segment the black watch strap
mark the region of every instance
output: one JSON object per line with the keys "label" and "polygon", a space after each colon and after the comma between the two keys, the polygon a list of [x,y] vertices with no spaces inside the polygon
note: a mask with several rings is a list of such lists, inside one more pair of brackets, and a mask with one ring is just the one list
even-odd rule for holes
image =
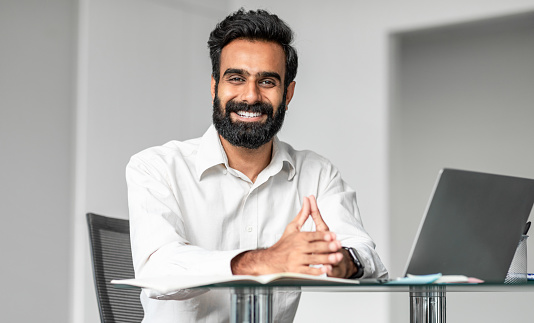
{"label": "black watch strap", "polygon": [[348,278],[350,279],[361,278],[364,274],[364,264],[355,248],[349,247],[341,247],[347,251],[352,261],[355,265],[357,269],[357,272],[350,277]]}

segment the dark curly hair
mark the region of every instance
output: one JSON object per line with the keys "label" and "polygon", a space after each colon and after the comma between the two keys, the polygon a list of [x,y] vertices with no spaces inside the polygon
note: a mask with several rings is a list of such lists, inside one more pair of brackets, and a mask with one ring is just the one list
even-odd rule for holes
{"label": "dark curly hair", "polygon": [[295,78],[297,73],[298,63],[298,59],[296,50],[291,44],[293,37],[293,33],[289,26],[275,15],[260,9],[256,11],[251,10],[247,12],[242,8],[231,14],[218,24],[210,34],[208,45],[212,66],[212,75],[218,85],[220,74],[220,58],[223,47],[232,41],[241,38],[255,40],[260,40],[276,42],[281,45],[285,53],[286,59],[285,84],[284,82],[285,89]]}

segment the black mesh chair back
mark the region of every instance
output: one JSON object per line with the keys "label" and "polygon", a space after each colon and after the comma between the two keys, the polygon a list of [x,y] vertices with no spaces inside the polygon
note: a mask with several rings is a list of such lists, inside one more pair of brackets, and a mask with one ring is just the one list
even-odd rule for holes
{"label": "black mesh chair back", "polygon": [[144,314],[142,306],[140,302],[140,289],[120,289],[113,286],[110,281],[114,279],[125,279],[134,278],[134,272],[131,254],[129,227],[129,221],[122,219],[112,218],[90,213],[88,213],[87,218],[89,231],[94,278],[99,309],[102,323],[115,323],[122,322],[126,323],[142,321]]}

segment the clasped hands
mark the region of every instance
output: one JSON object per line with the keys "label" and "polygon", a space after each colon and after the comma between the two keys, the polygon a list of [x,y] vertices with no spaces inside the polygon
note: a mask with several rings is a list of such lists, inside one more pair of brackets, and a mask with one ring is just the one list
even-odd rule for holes
{"label": "clasped hands", "polygon": [[[246,251],[233,258],[230,264],[234,275],[258,275],[287,272],[315,275],[327,274],[328,276],[345,278],[349,277],[357,270],[350,259],[348,253],[342,248],[341,244],[337,239],[335,233],[330,232],[319,211],[315,196],[304,197],[302,208],[298,214],[287,226],[280,240],[270,248]],[[301,232],[302,227],[310,215],[316,226],[316,232]]]}

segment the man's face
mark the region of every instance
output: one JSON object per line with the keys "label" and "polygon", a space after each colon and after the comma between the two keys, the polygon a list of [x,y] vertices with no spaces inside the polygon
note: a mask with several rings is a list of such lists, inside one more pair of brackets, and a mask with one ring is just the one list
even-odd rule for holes
{"label": "man's face", "polygon": [[253,149],[257,148],[269,142],[282,126],[285,112],[293,94],[295,83],[291,83],[286,90],[284,86],[285,64],[285,54],[281,46],[273,42],[257,41],[239,39],[231,42],[222,49],[220,64],[220,79],[218,83],[212,78],[212,84],[211,89],[214,107],[213,116],[214,125],[221,136],[233,145]]}

